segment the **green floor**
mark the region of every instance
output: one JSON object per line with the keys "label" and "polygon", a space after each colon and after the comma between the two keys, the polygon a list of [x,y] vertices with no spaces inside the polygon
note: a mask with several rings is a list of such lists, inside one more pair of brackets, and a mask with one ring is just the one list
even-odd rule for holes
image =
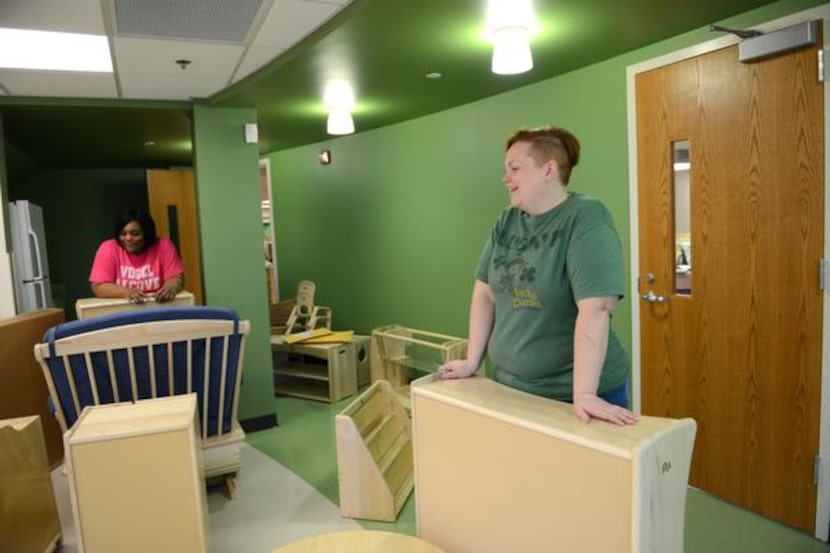
{"label": "green floor", "polygon": [[[292,470],[333,502],[338,503],[338,488],[333,416],[343,410],[353,398],[331,405],[318,402],[284,397],[277,397],[275,403],[280,427],[248,434],[247,442]],[[691,489],[688,495],[685,534],[685,553],[807,553],[830,552],[830,545],[822,543],[809,536]],[[366,528],[392,531],[415,535],[415,516],[413,495],[401,510],[397,523],[382,523],[367,521],[358,521]]]}

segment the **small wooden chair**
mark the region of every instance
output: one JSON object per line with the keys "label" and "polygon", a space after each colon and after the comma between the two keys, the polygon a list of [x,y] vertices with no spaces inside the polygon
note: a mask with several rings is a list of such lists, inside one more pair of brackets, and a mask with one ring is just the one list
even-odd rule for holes
{"label": "small wooden chair", "polygon": [[313,281],[304,280],[299,282],[298,286],[296,302],[287,321],[285,334],[295,334],[321,328],[331,329],[332,313],[330,307],[320,306],[314,304],[316,285]]}

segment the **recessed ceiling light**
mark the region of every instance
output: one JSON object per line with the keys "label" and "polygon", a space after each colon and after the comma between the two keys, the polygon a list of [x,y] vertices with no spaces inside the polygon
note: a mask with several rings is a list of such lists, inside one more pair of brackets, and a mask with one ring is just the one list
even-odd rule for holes
{"label": "recessed ceiling light", "polygon": [[0,28],[0,67],[16,69],[98,72],[112,73],[112,63],[107,36],[96,35]]}
{"label": "recessed ceiling light", "polygon": [[439,79],[442,77],[442,73],[438,72],[428,72],[423,76],[427,79],[433,80],[435,79]]}
{"label": "recessed ceiling light", "polygon": [[155,146],[155,142],[151,140],[149,140],[144,142],[144,146],[149,147]]}

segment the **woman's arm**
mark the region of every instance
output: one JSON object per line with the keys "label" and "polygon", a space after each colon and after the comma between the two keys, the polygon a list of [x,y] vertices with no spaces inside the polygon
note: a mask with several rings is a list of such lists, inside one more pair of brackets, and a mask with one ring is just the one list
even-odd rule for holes
{"label": "woman's arm", "polygon": [[438,372],[441,378],[467,378],[476,372],[482,363],[493,325],[495,312],[495,303],[492,291],[488,285],[482,281],[477,279],[475,283],[470,306],[467,359],[451,361],[439,367]]}
{"label": "woman's arm", "polygon": [[91,287],[92,292],[96,297],[105,298],[120,298],[127,299],[133,303],[144,303],[146,296],[141,290],[123,287],[111,282],[102,282],[98,283],[92,282]]}
{"label": "woman's arm", "polygon": [[177,275],[166,280],[160,289],[155,293],[156,300],[161,303],[173,300],[178,293],[183,290],[184,283],[184,279],[183,275]]}
{"label": "woman's arm", "polygon": [[575,326],[574,344],[573,406],[575,414],[586,423],[593,417],[609,421],[619,425],[632,424],[637,420],[635,415],[626,409],[610,404],[597,396],[599,381],[606,354],[610,327],[610,316],[618,301],[615,296],[602,296],[604,297],[588,298],[577,301],[578,313]]}

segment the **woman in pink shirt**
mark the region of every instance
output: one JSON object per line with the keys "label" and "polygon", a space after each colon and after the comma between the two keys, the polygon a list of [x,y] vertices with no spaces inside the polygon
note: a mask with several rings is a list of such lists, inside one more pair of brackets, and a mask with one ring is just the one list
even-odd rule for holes
{"label": "woman in pink shirt", "polygon": [[108,298],[125,298],[134,303],[143,303],[148,296],[154,296],[158,302],[171,301],[183,288],[183,265],[172,242],[168,238],[157,237],[155,224],[151,216],[142,208],[130,208],[118,216],[114,230],[114,237],[103,242],[97,250],[89,279],[94,296]]}

